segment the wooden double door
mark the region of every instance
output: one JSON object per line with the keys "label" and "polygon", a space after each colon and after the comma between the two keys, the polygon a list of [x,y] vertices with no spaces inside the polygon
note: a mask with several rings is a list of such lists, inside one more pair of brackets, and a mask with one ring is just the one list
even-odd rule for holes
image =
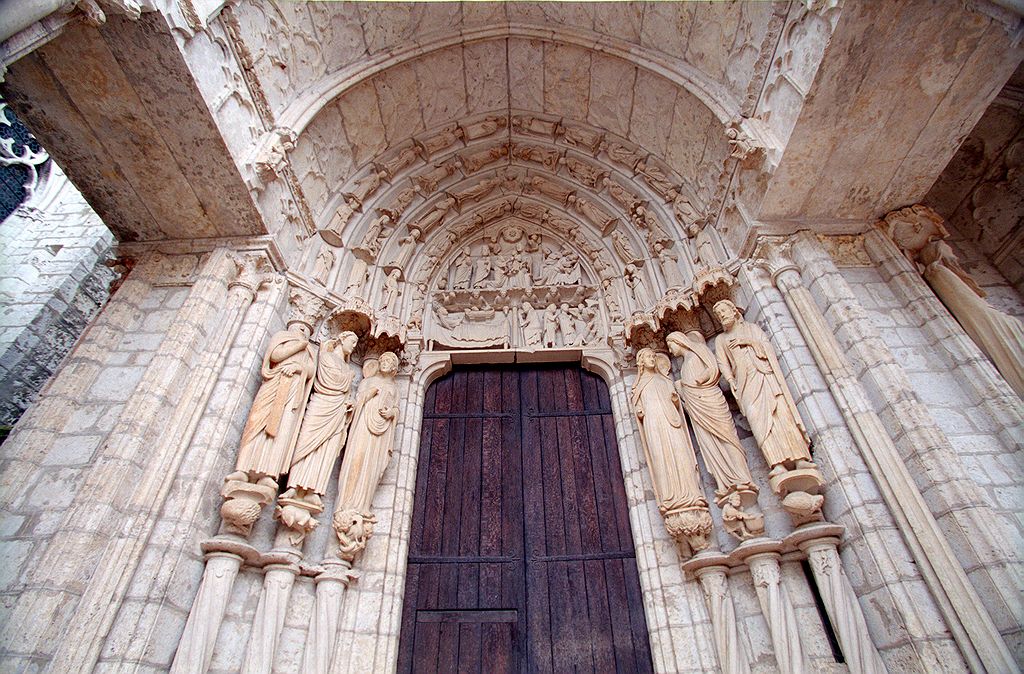
{"label": "wooden double door", "polygon": [[493,366],[458,369],[433,384],[426,394],[399,653],[398,672],[651,672],[649,642],[608,391],[602,380],[574,365],[534,367]]}

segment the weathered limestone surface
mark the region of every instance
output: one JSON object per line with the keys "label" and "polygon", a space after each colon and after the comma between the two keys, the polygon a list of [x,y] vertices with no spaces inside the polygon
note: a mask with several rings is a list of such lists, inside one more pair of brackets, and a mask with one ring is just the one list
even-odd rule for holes
{"label": "weathered limestone surface", "polygon": [[[654,668],[660,672],[1016,671],[1022,647],[1020,404],[914,271],[871,231],[883,211],[921,197],[1020,61],[1019,17],[979,0],[939,13],[927,5],[717,3],[227,3],[180,0],[136,17],[128,0],[112,0],[44,20],[0,47],[11,98],[137,263],[0,451],[0,657],[14,669],[50,671],[389,672],[397,661],[425,394],[430,383],[458,363],[577,361],[607,381]],[[952,244],[1002,309],[1022,314],[1007,206],[964,207],[987,194],[1006,204],[1017,176],[1014,122],[993,111],[983,173],[951,183]],[[258,430],[279,455],[269,467],[238,453],[247,419],[320,422],[332,404],[308,396],[317,358],[328,356],[332,339],[347,345],[337,370],[355,403],[347,437],[332,437],[312,484],[287,480],[296,441],[270,421]],[[678,389],[700,375],[673,333],[693,341],[693,354],[745,352],[771,378],[768,397],[737,383],[701,417],[697,392]],[[772,276],[756,266],[758,236],[798,231],[790,265]],[[833,657],[813,593],[820,592],[848,657],[844,666]],[[687,423],[723,437],[691,446]],[[263,384],[300,376],[302,387]],[[802,488],[779,488],[794,473]]]}
{"label": "weathered limestone surface", "polygon": [[51,163],[51,174],[30,200],[0,224],[4,260],[0,291],[3,304],[0,338],[0,425],[12,425],[70,350],[81,332],[106,301],[115,273],[104,265],[114,241],[109,231],[56,165]]}

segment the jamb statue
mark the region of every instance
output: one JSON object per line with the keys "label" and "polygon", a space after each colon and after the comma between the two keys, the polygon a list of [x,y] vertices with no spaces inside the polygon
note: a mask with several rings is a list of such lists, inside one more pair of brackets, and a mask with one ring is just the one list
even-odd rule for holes
{"label": "jamb statue", "polygon": [[643,348],[636,355],[638,374],[631,392],[631,400],[660,512],[671,536],[695,553],[707,548],[712,522],[700,484],[696,458],[678,395],[669,376],[671,365],[667,355],[657,353],[649,348]]}
{"label": "jamb statue", "polygon": [[221,492],[226,499],[220,510],[228,532],[244,536],[248,535],[264,504],[270,502],[277,490],[277,478],[289,470],[299,431],[316,368],[316,354],[309,340],[313,328],[302,320],[291,320],[286,328],[273,336],[262,363],[261,374],[264,380],[256,394],[247,422],[242,433],[235,471],[226,477]]}
{"label": "jamb statue", "polygon": [[321,347],[313,388],[300,429],[288,478],[287,489],[280,497],[276,517],[294,532],[289,536],[293,545],[300,545],[305,535],[318,525],[314,517],[323,511],[322,497],[326,492],[331,472],[345,442],[354,407],[352,388],[355,372],[348,361],[359,340],[354,332],[344,331],[336,338],[324,341]]}
{"label": "jamb statue", "polygon": [[[736,399],[770,468],[769,476],[772,489],[783,497],[783,505],[795,518],[799,509],[787,507],[786,499],[801,499],[792,492],[816,493],[824,482],[811,458],[811,443],[788,388],[781,374],[781,368],[766,334],[757,326],[744,321],[735,305],[729,300],[722,300],[713,305],[713,312],[725,330],[716,340],[716,353],[722,373],[728,381]],[[798,524],[821,517],[816,510],[812,517],[800,516]]]}
{"label": "jamb statue", "polygon": [[349,439],[339,473],[338,500],[332,523],[340,543],[338,555],[350,563],[366,545],[376,520],[370,510],[374,493],[393,453],[398,409],[397,388],[394,380],[400,360],[394,353],[384,352],[377,360],[369,358],[363,367],[364,377],[359,386]]}

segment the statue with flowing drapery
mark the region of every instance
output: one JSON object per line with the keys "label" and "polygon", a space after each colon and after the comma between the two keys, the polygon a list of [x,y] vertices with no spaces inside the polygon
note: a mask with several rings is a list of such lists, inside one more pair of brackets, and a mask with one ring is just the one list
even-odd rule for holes
{"label": "statue with flowing drapery", "polygon": [[354,404],[352,390],[355,371],[348,361],[359,340],[354,332],[344,331],[335,339],[325,340],[321,346],[316,374],[311,395],[300,427],[287,484],[288,488],[278,499],[277,518],[292,531],[291,541],[296,547],[317,524],[315,516],[323,511],[322,497],[326,492],[332,469],[345,442]]}
{"label": "statue with flowing drapery", "polygon": [[1003,377],[1018,395],[1024,397],[1024,324],[1018,319],[995,308],[984,299],[986,294],[963,268],[949,245],[942,240],[928,242],[918,253],[918,258],[924,268],[921,274],[971,338],[989,358]]}
{"label": "statue with flowing drapery", "polygon": [[273,335],[261,365],[263,382],[257,392],[241,437],[235,470],[225,478],[221,492],[225,499],[220,512],[229,533],[247,536],[260,513],[262,506],[272,500],[277,490],[277,478],[289,470],[298,434],[316,367],[316,353],[310,341],[312,326],[302,321],[291,321],[286,329]]}
{"label": "statue with flowing drapery", "polygon": [[819,493],[825,482],[811,458],[811,442],[787,385],[783,378],[781,367],[766,334],[759,327],[744,320],[736,306],[729,300],[721,300],[713,305],[713,312],[725,330],[716,338],[716,355],[722,373],[726,378],[770,469],[769,480],[772,490],[782,498],[782,505],[797,525],[822,519],[821,510],[824,499]]}
{"label": "statue with flowing drapery", "polygon": [[668,375],[671,365],[667,355],[657,353],[648,347],[639,351],[636,357],[638,373],[631,392],[631,400],[660,512],[665,519],[666,527],[672,536],[695,552],[706,549],[711,528],[711,519],[700,483],[696,457],[678,396]]}
{"label": "statue with flowing drapery", "polygon": [[716,352],[721,371],[728,381],[744,415],[771,470],[770,474],[775,475],[793,468],[814,468],[810,452],[810,441],[788,388],[781,374],[781,368],[766,334],[757,326],[744,321],[735,305],[730,300],[722,300],[713,305],[713,311],[724,327],[724,331],[716,340]]}
{"label": "statue with flowing drapery", "polygon": [[398,399],[395,377],[400,360],[394,353],[385,352],[377,359],[369,359],[364,365],[364,377],[359,386],[347,445],[339,473],[337,503],[334,515],[334,528],[339,540],[338,556],[350,562],[365,546],[372,533],[373,524],[376,520],[371,510],[373,496],[393,453]]}
{"label": "statue with flowing drapery", "polygon": [[[725,397],[719,387],[720,371],[715,356],[707,346],[702,333],[698,329],[686,333],[672,332],[665,338],[670,354],[683,359],[680,370],[680,378],[675,384],[692,423],[697,443],[707,467],[717,482],[716,501],[720,507],[726,508],[726,503],[733,509],[756,504],[758,489],[754,482]],[[748,515],[747,524],[756,532],[759,515]],[[733,504],[733,495],[740,500]]]}

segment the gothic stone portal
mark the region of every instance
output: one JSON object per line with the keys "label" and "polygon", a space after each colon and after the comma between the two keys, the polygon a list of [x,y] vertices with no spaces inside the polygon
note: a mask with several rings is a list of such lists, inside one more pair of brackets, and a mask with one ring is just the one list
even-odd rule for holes
{"label": "gothic stone portal", "polygon": [[398,671],[581,671],[652,672],[649,642],[607,386],[598,377],[570,364],[529,368],[488,366],[456,370],[431,386],[426,397],[402,626]]}

